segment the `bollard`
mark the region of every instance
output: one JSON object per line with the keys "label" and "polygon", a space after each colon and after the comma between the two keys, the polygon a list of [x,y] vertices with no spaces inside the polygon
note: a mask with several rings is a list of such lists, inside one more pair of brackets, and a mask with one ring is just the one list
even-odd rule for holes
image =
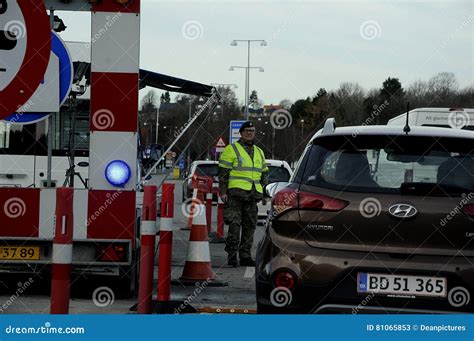
{"label": "bollard", "polygon": [[73,204],[74,188],[58,188],[56,192],[55,231],[53,242],[52,265],[51,300],[50,305],[50,314],[68,314],[69,308],[71,278],[71,274],[73,247],[73,228],[74,224],[73,215]]}
{"label": "bollard", "polygon": [[[196,309],[190,305],[188,301],[176,300],[171,300],[171,275],[173,227],[174,219],[174,194],[175,184],[164,183],[162,189],[161,217],[160,224],[160,237],[159,248],[158,271],[158,276],[157,301],[153,301],[153,313],[164,314],[197,313]],[[195,212],[202,210],[198,203],[193,203],[196,205]],[[195,198],[198,194],[197,189],[195,189],[193,197]]]}
{"label": "bollard", "polygon": [[212,218],[212,200],[213,196],[212,192],[213,184],[213,180],[214,179],[210,178],[206,180],[207,184],[206,203],[205,208],[206,206],[206,216],[207,230],[209,235],[211,233],[211,229],[212,223],[211,224]]}
{"label": "bollard", "polygon": [[143,206],[141,228],[141,237],[139,279],[139,286],[137,310],[139,314],[150,314],[152,311],[153,274],[154,266],[154,256],[156,229],[156,221],[157,205],[156,200],[157,186],[154,185],[150,186],[145,186],[144,191]]}
{"label": "bollard", "polygon": [[158,278],[158,301],[170,301],[171,275],[172,248],[173,230],[174,208],[174,194],[175,184],[164,183],[162,190],[161,217],[160,232],[159,255]]}
{"label": "bollard", "polygon": [[218,200],[217,209],[217,224],[216,233],[212,232],[209,237],[212,237],[209,242],[212,243],[223,243],[225,242],[224,235],[224,203],[220,197],[220,194],[218,184],[215,184],[217,188],[217,196]]}

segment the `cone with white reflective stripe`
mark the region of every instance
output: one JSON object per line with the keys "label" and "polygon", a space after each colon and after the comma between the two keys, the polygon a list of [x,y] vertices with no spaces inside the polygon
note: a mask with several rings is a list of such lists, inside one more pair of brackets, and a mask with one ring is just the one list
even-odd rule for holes
{"label": "cone with white reflective stripe", "polygon": [[199,201],[198,196],[199,192],[197,188],[194,188],[193,190],[193,194],[191,200],[189,211],[188,223],[187,224],[185,227],[181,228],[181,230],[191,230],[192,225],[194,216],[196,211],[196,205],[197,203],[201,203],[201,201]]}
{"label": "cone with white reflective stripe", "polygon": [[226,286],[228,283],[216,280],[216,277],[212,270],[208,237],[208,233],[206,221],[206,212],[203,204],[196,204],[196,214],[194,217],[190,235],[186,261],[181,278],[177,281],[174,281],[174,284],[178,283],[182,285],[198,285],[205,282],[210,286]]}

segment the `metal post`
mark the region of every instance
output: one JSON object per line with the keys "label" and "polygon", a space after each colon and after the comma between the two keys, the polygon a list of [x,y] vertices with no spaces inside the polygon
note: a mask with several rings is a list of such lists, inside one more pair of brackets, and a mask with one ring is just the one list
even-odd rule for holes
{"label": "metal post", "polygon": [[52,121],[53,113],[51,113],[48,118],[48,138],[47,159],[47,188],[51,188],[51,183],[52,157],[52,153],[53,135],[52,137],[53,132],[52,125]]}
{"label": "metal post", "polygon": [[[75,108],[73,108],[71,115],[70,141],[71,141],[70,151],[70,155],[71,165],[75,167],[75,135],[76,131],[75,120]],[[75,168],[73,168],[70,175],[70,179],[69,186],[73,188],[74,186]]]}
{"label": "metal post", "polygon": [[159,110],[157,107],[156,111],[157,115],[156,113],[156,119],[157,117],[156,122],[156,143],[158,146],[158,136],[159,120]]}
{"label": "metal post", "polygon": [[[187,168],[188,170],[191,162],[191,151],[189,147],[188,151],[187,160]],[[192,113],[192,105],[193,101],[190,99],[189,106],[189,118],[188,123],[191,119]]]}
{"label": "metal post", "polygon": [[275,129],[273,126],[272,139],[272,147],[271,151],[272,155],[272,159],[274,159],[274,145],[275,133]]}
{"label": "metal post", "polygon": [[[47,159],[47,188],[51,188],[51,179],[52,159],[52,146],[53,140],[52,135],[53,131],[52,126],[52,117],[53,113],[51,113],[48,117],[48,138]],[[54,30],[54,10],[50,10],[50,25],[52,30]]]}
{"label": "metal post", "polygon": [[250,64],[250,41],[248,41],[248,60],[246,72],[246,92],[245,96],[246,100],[245,115],[245,119],[248,120],[249,120],[249,84]]}

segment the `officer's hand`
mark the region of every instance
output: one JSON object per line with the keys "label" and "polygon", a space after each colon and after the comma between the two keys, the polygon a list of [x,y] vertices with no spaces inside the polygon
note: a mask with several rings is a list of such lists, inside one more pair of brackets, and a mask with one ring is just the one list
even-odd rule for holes
{"label": "officer's hand", "polygon": [[220,197],[223,202],[226,203],[228,200],[228,195],[226,194],[222,194]]}

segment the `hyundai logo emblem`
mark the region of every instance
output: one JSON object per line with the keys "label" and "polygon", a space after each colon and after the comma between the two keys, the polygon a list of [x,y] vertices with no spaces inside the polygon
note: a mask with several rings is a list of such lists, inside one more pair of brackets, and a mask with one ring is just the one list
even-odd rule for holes
{"label": "hyundai logo emblem", "polygon": [[407,204],[396,204],[389,207],[389,212],[393,217],[405,219],[414,217],[418,212],[418,211],[414,206]]}

